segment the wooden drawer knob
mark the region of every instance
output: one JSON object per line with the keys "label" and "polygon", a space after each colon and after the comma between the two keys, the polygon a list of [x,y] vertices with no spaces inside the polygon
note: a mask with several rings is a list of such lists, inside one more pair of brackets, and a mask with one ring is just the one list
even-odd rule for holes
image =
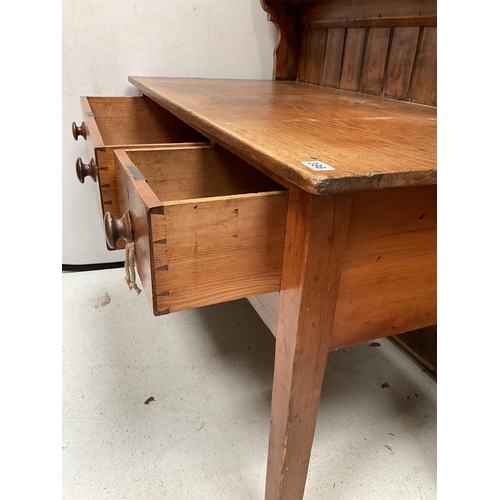
{"label": "wooden drawer knob", "polygon": [[78,140],[78,136],[82,136],[85,140],[86,138],[87,133],[84,121],[79,127],[78,127],[74,121],[72,124],[72,134],[75,140]]}
{"label": "wooden drawer knob", "polygon": [[132,225],[129,210],[119,219],[115,219],[110,212],[106,212],[104,216],[104,222],[107,246],[112,250],[116,249],[116,244],[118,240],[122,239],[131,244],[133,240]]}
{"label": "wooden drawer knob", "polygon": [[88,164],[84,164],[80,156],[76,161],[76,172],[78,180],[83,184],[86,177],[90,176],[93,181],[97,181],[97,177],[98,173],[97,166],[93,158],[92,157]]}

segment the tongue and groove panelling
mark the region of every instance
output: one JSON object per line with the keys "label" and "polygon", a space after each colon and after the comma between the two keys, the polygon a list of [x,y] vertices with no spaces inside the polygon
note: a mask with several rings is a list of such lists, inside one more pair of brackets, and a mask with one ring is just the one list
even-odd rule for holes
{"label": "tongue and groove panelling", "polygon": [[298,80],[303,82],[435,106],[437,105],[436,79],[436,56],[437,28],[433,26],[386,26],[384,27],[359,27],[307,28],[303,29],[298,68]]}

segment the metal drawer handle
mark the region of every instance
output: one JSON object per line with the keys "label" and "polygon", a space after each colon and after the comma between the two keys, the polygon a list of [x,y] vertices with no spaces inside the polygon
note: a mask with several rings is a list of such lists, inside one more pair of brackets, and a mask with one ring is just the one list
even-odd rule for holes
{"label": "metal drawer handle", "polygon": [[118,240],[122,239],[131,244],[133,241],[132,225],[129,210],[119,219],[115,219],[110,212],[106,212],[104,216],[104,222],[107,246],[112,250],[116,249],[116,244]]}
{"label": "metal drawer handle", "polygon": [[97,181],[98,171],[97,166],[93,158],[91,158],[88,164],[84,164],[80,156],[76,161],[76,171],[77,177],[80,183],[84,183],[86,177],[90,176],[93,181]]}
{"label": "metal drawer handle", "polygon": [[81,136],[85,139],[86,139],[87,133],[84,121],[79,127],[78,127],[74,121],[72,124],[72,134],[75,140],[78,140],[78,137]]}

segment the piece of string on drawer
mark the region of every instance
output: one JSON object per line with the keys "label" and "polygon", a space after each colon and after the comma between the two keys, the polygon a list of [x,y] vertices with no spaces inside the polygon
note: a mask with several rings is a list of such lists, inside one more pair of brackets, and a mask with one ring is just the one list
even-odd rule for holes
{"label": "piece of string on drawer", "polygon": [[141,294],[141,289],[137,285],[135,281],[136,280],[135,267],[135,246],[134,242],[126,243],[125,252],[125,267],[126,275],[125,280],[128,285],[130,290],[134,289],[137,293],[137,294]]}

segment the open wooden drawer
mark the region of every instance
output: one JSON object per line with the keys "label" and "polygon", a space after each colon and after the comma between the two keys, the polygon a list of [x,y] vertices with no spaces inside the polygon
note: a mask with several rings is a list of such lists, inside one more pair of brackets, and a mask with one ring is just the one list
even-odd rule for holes
{"label": "open wooden drawer", "polygon": [[107,243],[111,249],[119,238],[133,244],[137,268],[143,288],[157,315],[280,290],[288,194],[287,190],[228,151],[219,147],[202,146],[190,149],[184,148],[157,150],[115,150],[115,157],[119,202],[124,212],[119,220],[109,212],[104,215]]}
{"label": "open wooden drawer", "polygon": [[[104,214],[107,210],[117,217],[119,213],[114,156],[113,151],[118,148],[123,149],[143,148],[147,147],[158,148],[177,147],[178,143],[191,144],[209,143],[208,139],[147,97],[131,96],[127,97],[80,97],[84,122],[79,126],[72,124],[72,132],[76,141],[81,136],[87,141],[87,164],[79,157],[76,162],[77,178],[83,183],[88,176],[98,184],[99,201]],[[117,248],[123,248],[122,244]]]}

